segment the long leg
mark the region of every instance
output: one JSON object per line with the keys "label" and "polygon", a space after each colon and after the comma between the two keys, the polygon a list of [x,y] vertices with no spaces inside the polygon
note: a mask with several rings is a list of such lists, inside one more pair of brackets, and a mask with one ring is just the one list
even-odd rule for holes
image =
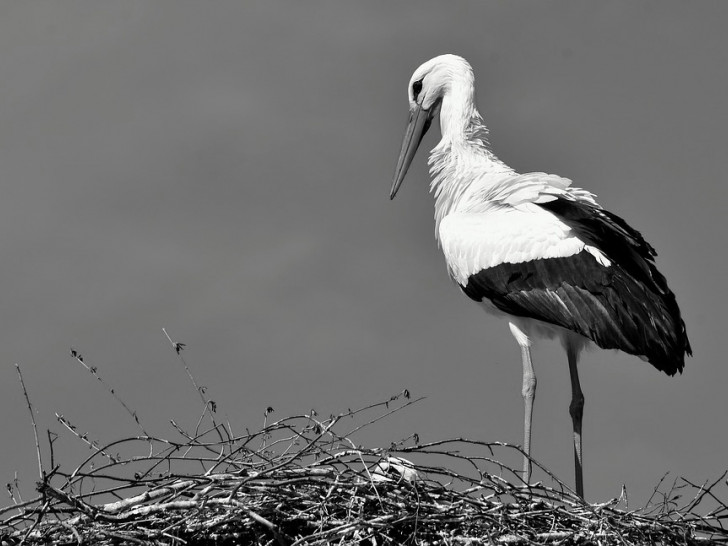
{"label": "long leg", "polygon": [[524,401],[524,443],[523,447],[526,454],[524,457],[523,478],[526,484],[530,483],[531,471],[530,448],[531,446],[531,431],[533,411],[533,406],[537,382],[532,363],[530,351],[531,342],[527,335],[512,323],[509,323],[510,330],[521,349],[523,372],[522,394]]}
{"label": "long leg", "polygon": [[584,397],[580,385],[577,366],[578,358],[578,349],[572,344],[567,344],[566,348],[570,373],[572,393],[572,399],[569,407],[569,411],[572,418],[573,428],[575,472],[576,491],[580,497],[584,498],[583,479],[582,435],[582,422],[584,402]]}

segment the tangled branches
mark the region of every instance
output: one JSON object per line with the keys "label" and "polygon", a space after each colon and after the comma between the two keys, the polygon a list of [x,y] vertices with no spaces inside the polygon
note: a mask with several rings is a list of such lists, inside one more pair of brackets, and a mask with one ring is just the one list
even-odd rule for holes
{"label": "tangled branches", "polygon": [[37,498],[0,509],[0,541],[3,545],[53,543],[76,544],[240,544],[301,546],[319,544],[604,544],[689,544],[728,543],[728,505],[719,499],[726,494],[725,474],[713,483],[697,485],[681,479],[668,484],[664,479],[656,488],[646,508],[629,510],[621,498],[600,505],[587,504],[536,460],[532,463],[546,479],[536,484],[524,484],[518,471],[501,461],[519,460],[523,453],[518,446],[459,438],[421,444],[416,434],[385,448],[369,448],[356,444],[359,431],[416,403],[406,390],[384,401],[322,419],[313,411],[267,423],[258,431],[236,436],[212,417],[211,402],[202,398],[208,420],[201,419],[193,433],[174,423],[177,441],[142,434],[101,446],[87,440],[61,415],[58,421],[92,449],[92,454],[69,472],[57,465],[39,481]]}
{"label": "tangled branches", "polygon": [[[700,517],[695,508],[706,499],[716,500],[713,489],[718,482],[702,489],[686,482],[676,483],[646,510],[631,512],[617,509],[618,501],[596,506],[585,504],[553,475],[550,484],[524,485],[516,472],[498,461],[500,452],[521,450],[515,446],[458,439],[424,444],[415,444],[412,438],[384,449],[358,447],[351,438],[360,429],[416,402],[401,394],[384,402],[320,420],[314,413],[284,418],[269,424],[257,432],[234,438],[219,424],[192,437],[179,430],[184,441],[177,442],[146,436],[128,438],[95,449],[94,454],[69,473],[56,469],[38,486],[40,496],[32,502],[4,509],[3,533],[6,541],[81,543],[85,542],[143,544],[228,543],[299,545],[368,541],[372,544],[429,543],[440,542],[452,544],[489,543],[497,544],[586,542],[633,544],[651,542],[696,544],[709,540],[728,542],[728,534],[719,523],[728,517],[728,506],[719,502],[720,509]],[[689,488],[695,493],[686,506],[678,506],[675,499]],[[457,466],[469,467],[468,471],[454,471]]]}

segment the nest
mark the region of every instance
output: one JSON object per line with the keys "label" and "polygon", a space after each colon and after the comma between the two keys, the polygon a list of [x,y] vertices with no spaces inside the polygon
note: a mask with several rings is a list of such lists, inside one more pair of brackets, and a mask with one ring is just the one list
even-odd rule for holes
{"label": "nest", "polygon": [[[647,505],[635,511],[627,508],[625,495],[602,504],[588,504],[534,459],[533,465],[545,479],[535,484],[524,484],[520,472],[500,461],[521,459],[523,453],[518,446],[459,438],[422,444],[416,434],[384,448],[367,448],[355,443],[360,431],[417,402],[405,391],[385,401],[323,418],[313,412],[268,422],[270,407],[261,430],[234,436],[229,425],[217,422],[213,404],[198,387],[205,409],[194,431],[186,431],[174,422],[176,441],[142,434],[102,446],[90,440],[61,415],[57,419],[72,434],[91,448],[92,454],[70,471],[56,465],[45,474],[38,451],[42,477],[34,499],[20,503],[11,493],[13,504],[0,510],[0,544],[241,544],[295,546],[336,543],[376,545],[397,544],[689,544],[728,543],[728,505],[719,499],[726,489],[725,474],[714,482],[697,485],[684,479],[660,481]],[[94,368],[87,367],[102,383]]]}

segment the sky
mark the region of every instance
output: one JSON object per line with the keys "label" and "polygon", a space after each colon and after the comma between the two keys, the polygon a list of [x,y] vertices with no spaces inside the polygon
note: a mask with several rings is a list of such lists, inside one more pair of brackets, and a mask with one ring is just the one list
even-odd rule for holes
{"label": "sky", "polygon": [[[323,415],[383,400],[405,388],[427,399],[371,429],[365,440],[374,447],[417,433],[424,442],[459,436],[490,441],[522,442],[521,356],[505,322],[485,314],[453,286],[436,243],[425,156],[440,138],[436,126],[429,132],[395,201],[387,197],[407,117],[407,84],[415,67],[442,52],[462,55],[474,66],[478,101],[495,154],[518,171],[556,173],[597,194],[601,205],[628,220],[659,252],[657,263],[678,298],[695,354],[680,377],[669,378],[633,356],[594,350],[583,355],[579,370],[586,401],[583,425],[586,498],[601,502],[619,495],[623,483],[638,504],[666,472],[700,482],[718,477],[728,466],[728,369],[723,354],[727,307],[725,239],[728,66],[727,4],[720,1],[464,1],[457,4],[431,1],[173,2],[29,2],[0,4],[0,385],[0,479],[6,484],[16,476],[28,496],[37,478],[33,432],[14,364],[20,364],[43,439],[47,428],[61,435],[54,456],[70,466],[87,453],[54,418],[57,412],[103,443],[137,431],[125,412],[68,353],[76,348],[156,434],[173,436],[168,420],[194,424],[200,403],[161,329],[186,345],[185,356],[198,381],[238,430],[259,428],[268,405],[281,417],[315,409]],[[534,366],[538,378],[532,446],[534,456],[570,484],[573,479],[568,366],[560,345],[544,341],[534,347]]]}

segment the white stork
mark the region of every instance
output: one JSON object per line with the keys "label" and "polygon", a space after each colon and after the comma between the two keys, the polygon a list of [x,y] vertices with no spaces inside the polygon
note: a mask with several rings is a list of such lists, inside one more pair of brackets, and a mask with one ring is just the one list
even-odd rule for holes
{"label": "white stork", "polygon": [[[530,351],[532,335],[560,339],[567,353],[573,397],[569,409],[573,424],[576,492],[583,498],[582,421],[584,398],[579,383],[577,363],[580,352],[590,341],[604,349],[618,349],[647,361],[670,376],[683,371],[685,355],[692,355],[679,307],[664,278],[654,265],[655,250],[626,221],[599,206],[592,193],[571,186],[571,180],[544,173],[519,174],[497,158],[488,147],[487,130],[474,103],[474,78],[471,66],[461,56],[441,55],[423,63],[412,75],[408,89],[410,116],[389,196],[394,199],[425,132],[439,112],[442,139],[430,154],[431,189],[435,197],[436,234],[452,278],[467,296],[479,303],[489,312],[508,317],[510,330],[521,350],[523,369],[522,393],[525,405],[524,452],[530,454],[531,423],[536,384]],[[529,484],[531,467],[528,455],[524,459],[524,481]]]}

